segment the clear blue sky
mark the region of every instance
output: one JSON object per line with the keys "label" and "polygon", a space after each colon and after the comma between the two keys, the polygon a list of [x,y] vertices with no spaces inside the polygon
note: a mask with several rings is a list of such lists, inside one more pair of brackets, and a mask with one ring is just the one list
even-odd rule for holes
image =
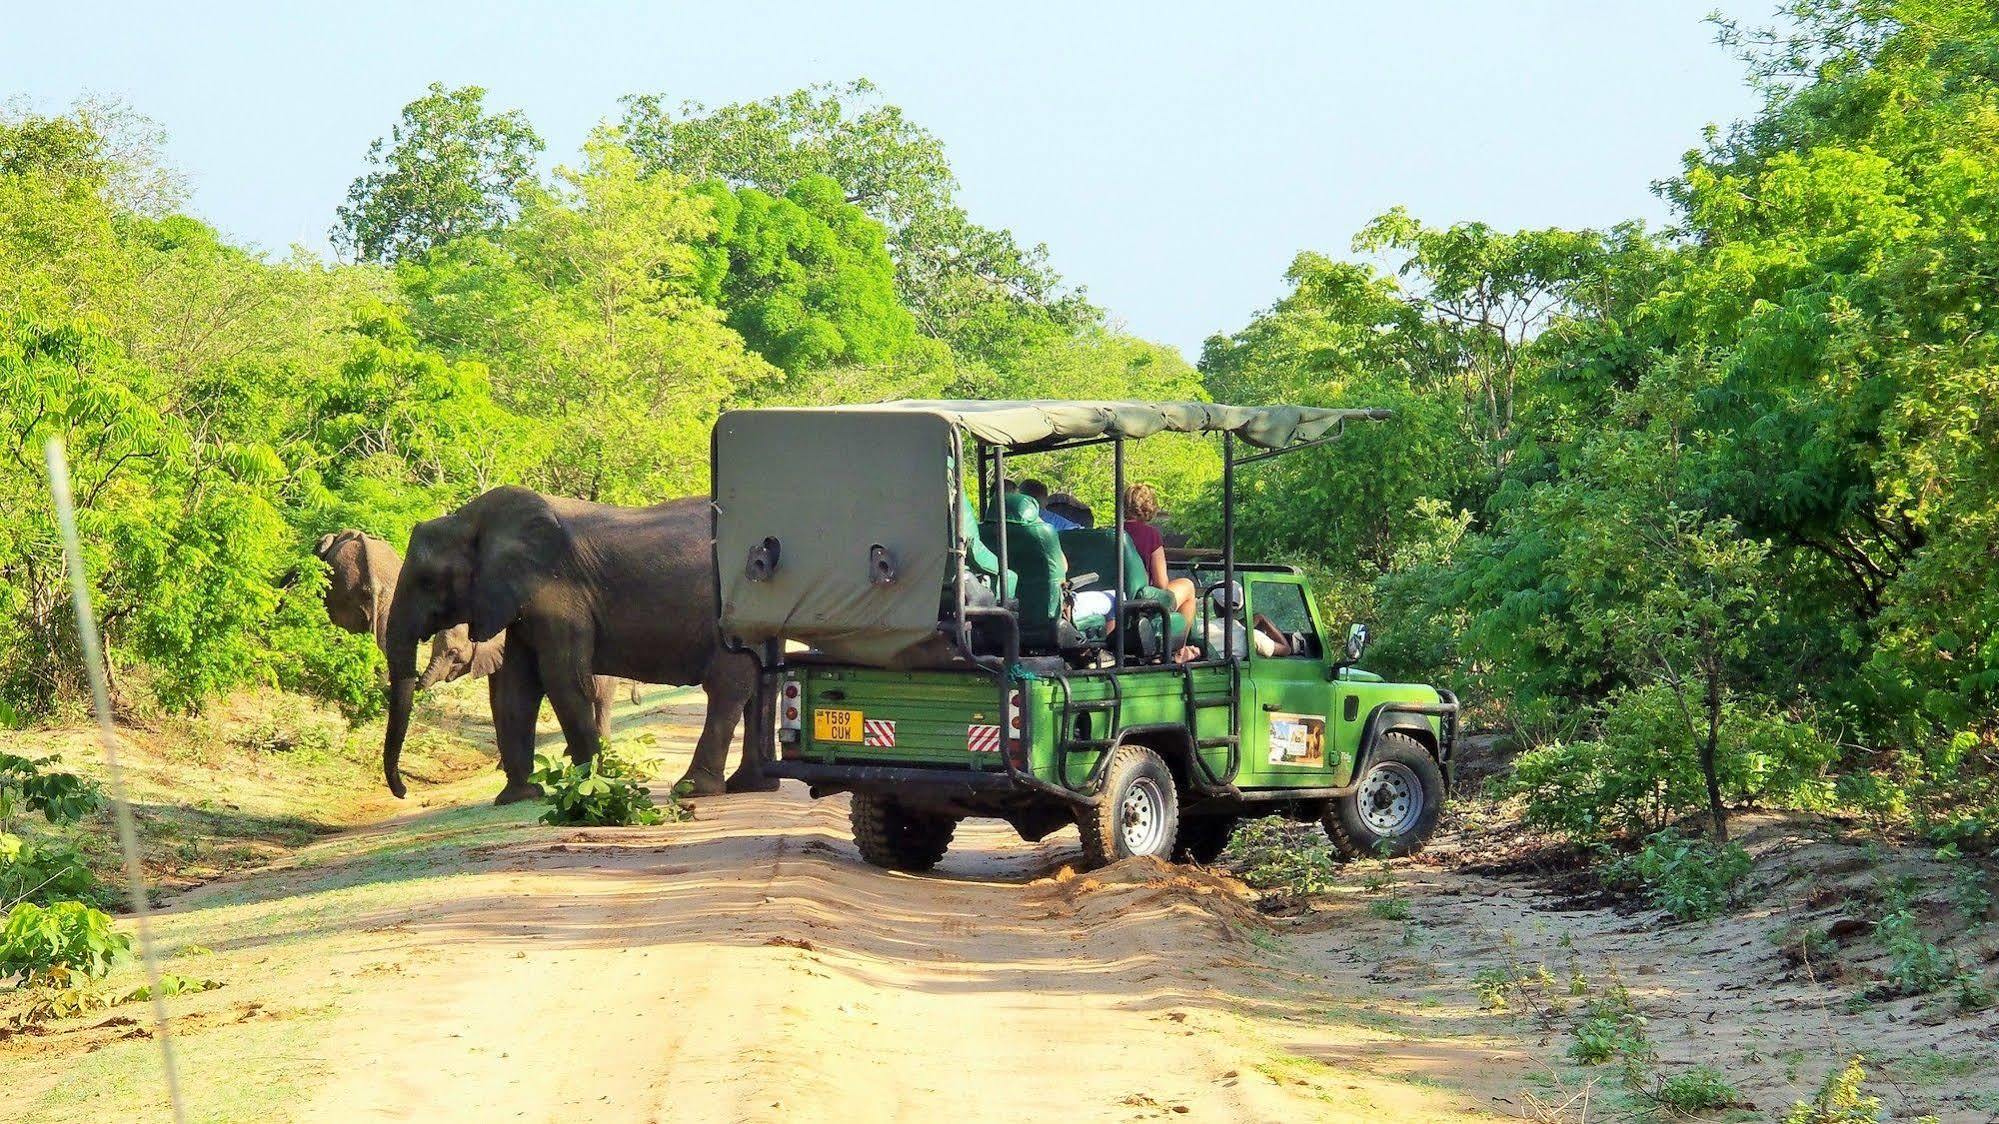
{"label": "clear blue sky", "polygon": [[[269,3],[17,4],[0,25],[0,92],[55,110],[83,91],[123,97],[171,132],[169,158],[191,178],[194,210],[235,237],[278,251],[294,241],[324,251],[328,225],[369,144],[429,81],[487,86],[494,106],[523,108],[562,161],[625,92],[655,91],[716,104],[864,74],[946,141],[973,217],[1050,246],[1054,265],[1136,333],[1181,346],[1192,359],[1208,333],[1234,329],[1283,292],[1282,271],[1301,248],[1343,255],[1365,219],[1399,202],[1432,223],[1477,218],[1505,227],[1664,219],[1649,182],[1673,173],[1705,123],[1733,121],[1754,107],[1737,66],[1700,20],[1715,0],[1550,0],[1263,5],[1171,3],[835,4],[575,2]],[[1760,23],[1775,0],[1721,6]]]}

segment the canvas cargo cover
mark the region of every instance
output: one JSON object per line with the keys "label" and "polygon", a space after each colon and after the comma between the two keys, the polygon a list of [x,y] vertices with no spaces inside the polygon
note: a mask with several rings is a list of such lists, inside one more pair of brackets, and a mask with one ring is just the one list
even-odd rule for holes
{"label": "canvas cargo cover", "polygon": [[[792,638],[843,660],[874,666],[905,666],[933,658],[950,550],[951,458],[955,435],[951,422],[935,413],[762,408],[724,413],[715,425],[713,490],[722,629],[749,644]],[[777,541],[778,563],[767,581],[749,580],[749,556],[767,537]],[[896,580],[882,585],[871,581],[870,552],[879,544],[895,562]]]}

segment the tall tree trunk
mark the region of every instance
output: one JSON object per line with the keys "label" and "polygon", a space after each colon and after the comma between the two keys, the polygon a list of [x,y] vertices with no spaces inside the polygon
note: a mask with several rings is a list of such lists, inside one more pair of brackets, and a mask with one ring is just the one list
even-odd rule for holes
{"label": "tall tree trunk", "polygon": [[1718,781],[1717,757],[1721,714],[1721,697],[1719,669],[1711,665],[1707,668],[1705,701],[1707,716],[1707,731],[1699,756],[1699,762],[1706,784],[1715,843],[1726,843],[1728,839],[1726,814]]}

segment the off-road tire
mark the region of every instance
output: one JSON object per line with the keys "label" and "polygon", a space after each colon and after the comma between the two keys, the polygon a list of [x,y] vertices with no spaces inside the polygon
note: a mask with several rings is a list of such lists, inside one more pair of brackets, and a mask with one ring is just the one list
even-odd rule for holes
{"label": "off-road tire", "polygon": [[1427,748],[1408,734],[1391,731],[1378,739],[1352,794],[1337,798],[1321,820],[1334,852],[1344,860],[1403,857],[1420,851],[1433,833],[1442,810],[1446,786],[1441,768]]}
{"label": "off-road tire", "polygon": [[888,869],[912,872],[928,871],[936,865],[947,852],[959,819],[949,815],[915,811],[904,807],[891,796],[857,791],[851,798],[850,820],[856,844],[864,860],[873,865]]}
{"label": "off-road tire", "polygon": [[1127,743],[1115,749],[1106,769],[1101,801],[1095,806],[1080,809],[1076,815],[1086,866],[1093,869],[1142,854],[1165,860],[1172,856],[1178,831],[1178,799],[1172,774],[1158,754],[1145,746]]}
{"label": "off-road tire", "polygon": [[1174,862],[1191,862],[1206,866],[1213,864],[1227,847],[1239,818],[1232,815],[1181,816],[1173,852]]}

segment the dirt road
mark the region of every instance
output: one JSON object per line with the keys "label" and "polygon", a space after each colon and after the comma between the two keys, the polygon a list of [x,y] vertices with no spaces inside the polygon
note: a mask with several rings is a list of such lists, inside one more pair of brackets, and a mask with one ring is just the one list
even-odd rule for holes
{"label": "dirt road", "polygon": [[[154,747],[135,770],[156,829],[207,822],[253,831],[255,869],[173,897],[156,926],[169,972],[220,986],[168,1000],[190,1120],[430,1121],[1285,1120],[1636,1119],[1657,1108],[1650,1091],[1667,1076],[1712,1066],[1735,1092],[1723,1118],[1778,1115],[1859,1054],[1893,1118],[1990,1121],[1999,1110],[1999,1012],[1938,995],[1883,996],[1889,956],[1864,921],[1885,877],[1907,887],[1940,935],[1955,917],[1950,870],[1922,851],[1889,850],[1807,817],[1744,816],[1739,825],[1756,867],[1739,909],[1712,922],[1678,926],[1557,872],[1545,878],[1480,869],[1507,850],[1510,827],[1459,825],[1419,859],[1349,870],[1307,901],[1274,894],[1252,910],[1236,882],[1185,868],[1133,865],[1077,876],[1074,832],[1027,846],[997,824],[968,823],[937,873],[907,877],[864,866],[849,840],[844,799],[810,802],[802,790],[700,801],[694,822],[639,829],[558,830],[535,822],[539,806],[489,807],[499,782],[475,750],[432,747],[408,804],[382,795],[366,752],[315,765],[247,750],[200,771]],[[0,1119],[68,1124],[164,1118],[164,1084],[144,1005],[126,1004],[10,1034],[0,1005]],[[1581,1065],[1572,1048],[1596,1003],[1613,997],[1643,1016],[1657,1068],[1635,1085],[1616,1064]],[[654,734],[676,776],[700,724],[700,699],[681,697],[620,715],[620,729]],[[211,840],[163,834],[152,850],[198,871],[244,839],[219,832]],[[1778,937],[1811,928],[1829,935],[1810,965],[1792,963]],[[1989,925],[1953,946],[1965,965],[1999,962]],[[368,824],[327,836],[278,812],[315,804],[334,822]],[[129,967],[105,985],[116,995],[139,982]]]}
{"label": "dirt road", "polygon": [[[739,1121],[1133,1119],[1257,1120],[1478,1118],[1483,1097],[1439,1084],[1485,1065],[1490,1044],[1466,1039],[1451,1056],[1405,1053],[1403,1039],[1325,1014],[1351,997],[1329,998],[1218,878],[1155,866],[1073,876],[1074,833],[1030,847],[996,824],[967,823],[939,873],[915,878],[862,865],[847,836],[845,799],[811,802],[795,784],[778,793],[701,801],[694,822],[643,829],[551,829],[531,822],[531,809],[483,809],[493,777],[430,793],[438,807],[315,845],[290,867],[194,892],[161,919],[174,970],[222,979],[222,989],[177,1001],[176,1039],[201,1119]],[[158,1101],[140,1028],[128,1024],[83,1031],[90,1060],[23,1088],[29,1119],[102,1119],[104,1109]],[[682,706],[660,717],[675,769],[699,711]]]}
{"label": "dirt road", "polygon": [[1350,1074],[1333,1105],[1310,1083],[1263,1071],[1285,1053],[1262,1025],[1273,1007],[1298,1003],[1249,971],[1261,957],[1221,883],[1139,868],[1125,884],[1048,876],[1074,855],[1064,845],[1024,846],[993,825],[970,824],[939,876],[903,877],[861,866],[846,839],[844,800],[813,803],[789,788],[782,794],[706,802],[696,823],[648,831],[580,831],[491,849],[468,894],[371,925],[387,925],[374,958],[405,969],[361,998],[328,1045],[329,1058],[381,1060],[342,1066],[303,1116],[311,1120],[467,1118],[750,1121],[1013,1120],[1048,1114],[1087,1119],[1289,1120],[1448,1110],[1448,1100],[1415,1086]]}

